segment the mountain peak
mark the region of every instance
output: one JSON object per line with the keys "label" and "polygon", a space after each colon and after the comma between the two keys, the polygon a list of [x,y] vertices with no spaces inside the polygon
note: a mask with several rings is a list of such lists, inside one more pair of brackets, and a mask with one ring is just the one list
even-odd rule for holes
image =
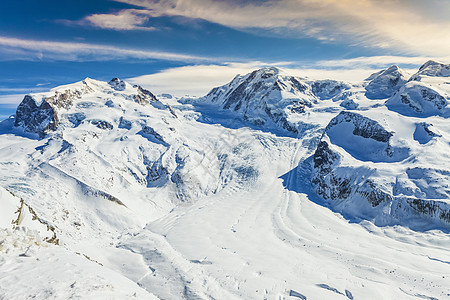
{"label": "mountain peak", "polygon": [[279,75],[281,70],[276,67],[265,67],[258,70],[256,70],[256,72],[262,75],[272,76]]}
{"label": "mountain peak", "polygon": [[101,107],[105,106],[109,108],[114,107],[111,97],[124,104],[129,101],[144,105],[158,101],[158,99],[149,91],[139,86],[133,86],[118,78],[114,78],[108,82],[99,81],[89,78],[85,78],[84,80],[70,84],[57,87],[45,93],[27,95],[19,105],[16,111],[15,126],[23,128],[25,132],[36,133],[42,138],[49,132],[56,130],[61,121],[68,112],[73,109],[79,114],[84,114],[84,108]]}
{"label": "mountain peak", "polygon": [[402,70],[397,66],[397,65],[393,65],[391,66],[385,70],[386,73],[390,73],[393,72]]}
{"label": "mountain peak", "polygon": [[372,99],[382,99],[391,97],[399,88],[407,82],[408,74],[401,69],[397,65],[393,65],[388,68],[380,71],[369,76],[366,80],[370,80],[368,84],[365,88],[367,92],[365,94],[367,98]]}
{"label": "mountain peak", "polygon": [[426,68],[430,66],[436,66],[443,65],[443,64],[438,62],[434,60],[429,60],[423,64],[419,69],[419,71],[421,71]]}
{"label": "mountain peak", "polygon": [[450,64],[445,64],[437,62],[433,60],[429,60],[419,68],[419,71],[411,77],[410,81],[412,80],[417,81],[421,81],[422,77],[422,76],[435,77],[450,77]]}
{"label": "mountain peak", "polygon": [[112,88],[118,91],[122,91],[126,89],[126,83],[122,80],[118,79],[120,78],[114,77],[116,78],[111,79],[108,83]]}

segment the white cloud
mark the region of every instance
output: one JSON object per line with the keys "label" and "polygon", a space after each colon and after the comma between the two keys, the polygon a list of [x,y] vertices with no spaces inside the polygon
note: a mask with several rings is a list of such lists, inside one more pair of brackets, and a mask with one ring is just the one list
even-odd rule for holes
{"label": "white cloud", "polygon": [[145,10],[129,9],[125,9],[114,13],[106,14],[93,14],[86,17],[81,20],[77,21],[63,20],[58,21],[65,24],[74,25],[91,26],[100,28],[104,29],[119,30],[138,30],[149,31],[156,30],[156,28],[149,26],[144,26],[148,21],[150,17],[149,12]]}
{"label": "white cloud", "polygon": [[0,92],[3,93],[9,93],[7,94],[14,93],[26,93],[39,92],[43,91],[48,90],[48,89],[40,87],[37,85],[36,87],[22,88],[12,88],[0,87]]}
{"label": "white cloud", "polygon": [[450,51],[450,19],[442,17],[444,11],[450,12],[450,2],[431,0],[425,7],[421,1],[401,0],[290,0],[244,1],[186,0],[114,0],[121,2],[143,7],[152,17],[165,16],[182,16],[190,18],[197,18],[239,29],[245,29],[258,28],[266,30],[275,30],[279,33],[282,27],[288,32],[303,36],[309,36],[324,40],[348,40],[371,47],[395,49],[404,53],[417,55],[436,56],[448,55]]}
{"label": "white cloud", "polygon": [[238,74],[245,74],[264,65],[263,63],[257,62],[245,64],[233,63],[222,65],[205,65],[187,66],[167,69],[155,74],[145,75],[133,78],[127,79],[130,83],[141,85],[146,88],[157,94],[164,93],[169,93],[176,96],[183,96],[187,95],[194,96],[203,96],[213,87],[222,85],[232,80]]}
{"label": "white cloud", "polygon": [[14,94],[10,95],[0,95],[0,105],[10,107],[15,107],[23,100],[24,96],[24,94]]}
{"label": "white cloud", "polygon": [[167,52],[130,49],[106,45],[83,43],[34,40],[22,39],[0,36],[0,53],[6,57],[1,59],[22,59],[39,60],[47,58],[56,60],[73,61],[104,60],[111,60],[125,58],[148,59],[154,59],[174,61],[193,62],[202,62],[213,61],[213,59],[206,57],[197,56]]}
{"label": "white cloud", "polygon": [[[359,58],[359,63],[352,67],[350,63],[346,60],[329,61],[321,61],[303,68],[295,67],[291,63],[285,62],[269,64],[261,62],[239,63],[230,63],[222,65],[197,65],[166,69],[158,73],[126,79],[131,83],[140,85],[151,90],[154,94],[169,93],[179,97],[187,95],[194,96],[205,96],[212,88],[226,84],[230,81],[238,74],[244,75],[256,69],[266,66],[278,66],[285,74],[295,76],[312,79],[331,79],[349,81],[362,81],[370,75],[391,64],[391,60],[381,57],[374,57],[372,58]],[[417,67],[426,61],[417,59]],[[408,72],[414,73],[416,69],[407,69]],[[401,62],[403,57],[395,57]],[[331,66],[324,68],[325,62]],[[404,61],[411,62],[407,58],[403,58]],[[374,67],[375,61],[379,61]]]}
{"label": "white cloud", "polygon": [[446,57],[435,57],[437,58],[422,56],[409,57],[405,56],[371,56],[369,57],[359,57],[348,59],[323,60],[315,62],[314,65],[323,67],[332,68],[359,68],[378,67],[392,65],[421,65],[427,61],[432,59],[444,62],[450,61],[450,56]]}

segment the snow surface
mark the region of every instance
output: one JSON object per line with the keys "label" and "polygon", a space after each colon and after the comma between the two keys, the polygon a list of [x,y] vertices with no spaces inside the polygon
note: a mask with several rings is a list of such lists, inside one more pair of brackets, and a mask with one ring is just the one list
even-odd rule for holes
{"label": "snow surface", "polygon": [[[118,79],[109,83],[87,79],[83,82],[56,88],[48,94],[34,95],[33,99],[44,99],[58,91],[90,89],[74,99],[70,106],[57,108],[59,127],[40,138],[14,126],[14,119],[0,123],[0,298],[9,299],[158,299],[444,299],[450,297],[450,239],[446,222],[404,208],[393,218],[388,204],[375,208],[362,198],[334,202],[319,196],[313,183],[312,158],[320,141],[326,141],[340,158],[332,171],[343,176],[367,176],[379,187],[394,197],[413,197],[449,204],[449,123],[443,116],[412,116],[394,111],[384,105],[384,100],[370,100],[365,95],[365,84],[353,85],[332,80],[315,82],[283,75],[274,67],[236,78],[230,84],[216,89],[203,99],[177,99],[166,95],[145,104],[134,99],[138,89]],[[328,126],[348,106],[357,117]],[[387,131],[389,138],[368,137],[364,128],[372,128],[374,133]],[[245,82],[234,102],[223,95],[232,93]],[[19,209],[22,205],[23,220],[17,225]],[[300,103],[302,110],[291,109]],[[442,76],[432,80],[445,81]]]}

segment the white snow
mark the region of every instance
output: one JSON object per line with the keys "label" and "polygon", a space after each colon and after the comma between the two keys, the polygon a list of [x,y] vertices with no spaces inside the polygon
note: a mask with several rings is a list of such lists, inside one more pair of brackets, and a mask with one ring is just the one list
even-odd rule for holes
{"label": "white snow", "polygon": [[[267,96],[259,89],[242,109],[223,109],[224,94],[250,75],[237,76],[231,83],[216,90],[217,99],[179,99],[165,95],[159,101],[141,105],[132,99],[138,88],[119,81],[114,85],[90,79],[33,96],[42,100],[58,91],[83,91],[70,108],[59,108],[60,123],[57,129],[41,140],[13,128],[11,119],[0,124],[0,299],[278,299],[444,299],[450,297],[450,238],[445,224],[411,215],[408,210],[397,211],[398,222],[380,222],[379,218],[389,216],[389,206],[374,209],[366,202],[350,201],[331,204],[314,193],[311,183],[311,157],[322,137],[341,158],[338,173],[344,176],[371,177],[377,185],[396,195],[427,198],[449,204],[449,123],[443,116],[416,117],[397,113],[384,106],[384,100],[371,100],[365,97],[364,84],[352,85],[332,80],[319,82],[323,88],[314,95],[310,81],[296,78],[298,85],[288,76],[278,74],[278,69],[268,69],[257,73],[248,90],[260,81]],[[387,143],[348,134],[354,131],[355,124],[343,123],[322,136],[328,123],[343,110],[345,105],[363,117],[373,120],[393,135]],[[288,132],[275,122],[261,125],[258,118],[268,121],[262,102],[274,111],[283,112],[287,121],[299,128],[299,133]],[[303,113],[290,111],[293,100],[308,103]],[[401,154],[392,159],[379,155],[387,146]],[[23,201],[24,218],[19,225],[12,224]],[[280,90],[271,88],[277,81],[286,85]],[[53,228],[59,243],[50,243],[53,233]]]}

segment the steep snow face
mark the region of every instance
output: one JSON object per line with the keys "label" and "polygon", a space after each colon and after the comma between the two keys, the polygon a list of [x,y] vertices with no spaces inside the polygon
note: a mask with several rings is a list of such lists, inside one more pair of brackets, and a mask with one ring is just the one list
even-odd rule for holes
{"label": "steep snow face", "polygon": [[372,99],[385,99],[390,97],[402,86],[407,82],[409,75],[397,66],[393,65],[387,69],[373,74],[366,79],[369,81],[365,88],[366,92],[365,94],[367,98]]}
{"label": "steep snow face", "polygon": [[422,66],[417,73],[413,75],[407,83],[394,95],[386,102],[386,106],[390,109],[408,116],[423,117],[427,117],[437,115],[445,117],[450,116],[450,111],[447,106],[450,99],[450,65],[441,64],[433,61],[429,61]]}
{"label": "steep snow face", "polygon": [[288,115],[292,113],[303,113],[307,108],[311,108],[318,100],[315,96],[310,86],[300,79],[290,76],[282,76],[277,68],[265,68],[253,72],[244,76],[237,76],[229,84],[212,89],[203,99],[205,102],[217,103],[221,105],[223,109],[227,109],[235,111],[246,120],[258,125],[264,125],[270,121],[289,131],[297,132],[295,125],[288,121]]}
{"label": "steep snow face", "polygon": [[[80,104],[81,100],[84,96],[95,97],[99,99],[108,99],[112,96],[116,97],[120,96],[131,101],[144,105],[158,100],[152,93],[139,86],[132,86],[116,78],[107,83],[86,78],[85,80],[70,85],[62,86],[52,89],[51,92],[32,95],[26,95],[24,99],[20,104],[16,112],[15,127],[22,127],[27,132],[38,134],[42,139],[48,132],[55,131],[61,121],[61,115],[73,106]],[[109,126],[105,122],[103,126]],[[107,105],[108,100],[104,103]]]}
{"label": "steep snow face", "polygon": [[273,124],[286,130],[295,133],[302,131],[298,116],[310,110],[322,100],[330,99],[339,95],[345,91],[350,89],[351,85],[342,81],[326,80],[311,81],[291,76],[283,75],[279,69],[275,68],[264,68],[253,72],[244,76],[237,76],[228,84],[213,89],[201,100],[207,103],[219,104],[223,109],[234,111],[243,119],[257,125],[269,127]]}
{"label": "steep snow face", "polygon": [[412,76],[410,80],[421,81],[423,77],[450,77],[450,64],[444,64],[431,60],[430,60],[420,67],[418,72]]}
{"label": "steep snow face", "polygon": [[431,124],[423,122],[421,122],[416,124],[416,128],[413,135],[414,139],[420,143],[421,144],[426,144],[433,140],[434,137],[443,137],[439,133],[435,132],[434,126]]}
{"label": "steep snow face", "polygon": [[[17,157],[11,156],[9,142],[2,144],[1,157],[6,160],[0,167],[0,172],[10,175],[0,178],[1,184],[25,200],[41,215],[57,215],[62,206],[71,213],[69,223],[64,216],[52,218],[51,224],[67,237],[73,235],[82,238],[105,227],[112,232],[138,227],[149,220],[160,217],[178,205],[191,203],[205,196],[219,191],[228,185],[240,186],[249,184],[258,178],[259,171],[255,163],[254,147],[248,144],[248,133],[237,135],[229,129],[212,127],[196,121],[196,114],[190,111],[185,114],[181,111],[176,112],[172,107],[157,100],[152,93],[140,87],[134,87],[118,79],[114,79],[108,83],[89,79],[70,85],[57,88],[48,93],[27,96],[19,106],[15,124],[21,125],[6,130],[10,132],[24,131],[40,134],[38,139],[30,139]],[[48,119],[36,117],[43,111],[36,98],[52,108],[51,118],[57,120],[51,130],[45,130]],[[25,108],[29,103],[36,104],[37,115],[31,111],[24,116]],[[16,173],[7,169],[7,161],[17,163]],[[96,207],[88,215],[84,211],[89,206]],[[48,200],[36,203],[36,197]]]}
{"label": "steep snow face", "polygon": [[389,162],[402,160],[408,156],[408,149],[403,149],[394,147],[389,143],[393,133],[388,131],[377,122],[373,120],[356,113],[343,111],[338,116],[331,120],[325,130],[332,143],[342,147],[354,157],[360,160],[378,162],[382,161]]}
{"label": "steep snow face", "polygon": [[[423,219],[420,223],[433,222],[446,226],[450,226],[450,208],[448,183],[446,177],[447,169],[417,167],[431,147],[426,149],[420,147],[434,139],[443,137],[431,131],[429,124],[423,123],[415,124],[403,117],[398,121],[380,111],[380,114],[369,114],[370,117],[350,112],[342,112],[329,123],[314,154],[312,181],[318,194],[329,200],[331,205],[354,217],[375,220],[376,224],[383,225],[395,223],[409,223],[411,219]],[[441,162],[440,166],[448,166],[450,162],[447,155],[440,151],[436,151],[432,158]],[[382,115],[384,126],[372,118],[379,119]],[[407,141],[408,136],[420,143],[416,144],[411,140]]]}

